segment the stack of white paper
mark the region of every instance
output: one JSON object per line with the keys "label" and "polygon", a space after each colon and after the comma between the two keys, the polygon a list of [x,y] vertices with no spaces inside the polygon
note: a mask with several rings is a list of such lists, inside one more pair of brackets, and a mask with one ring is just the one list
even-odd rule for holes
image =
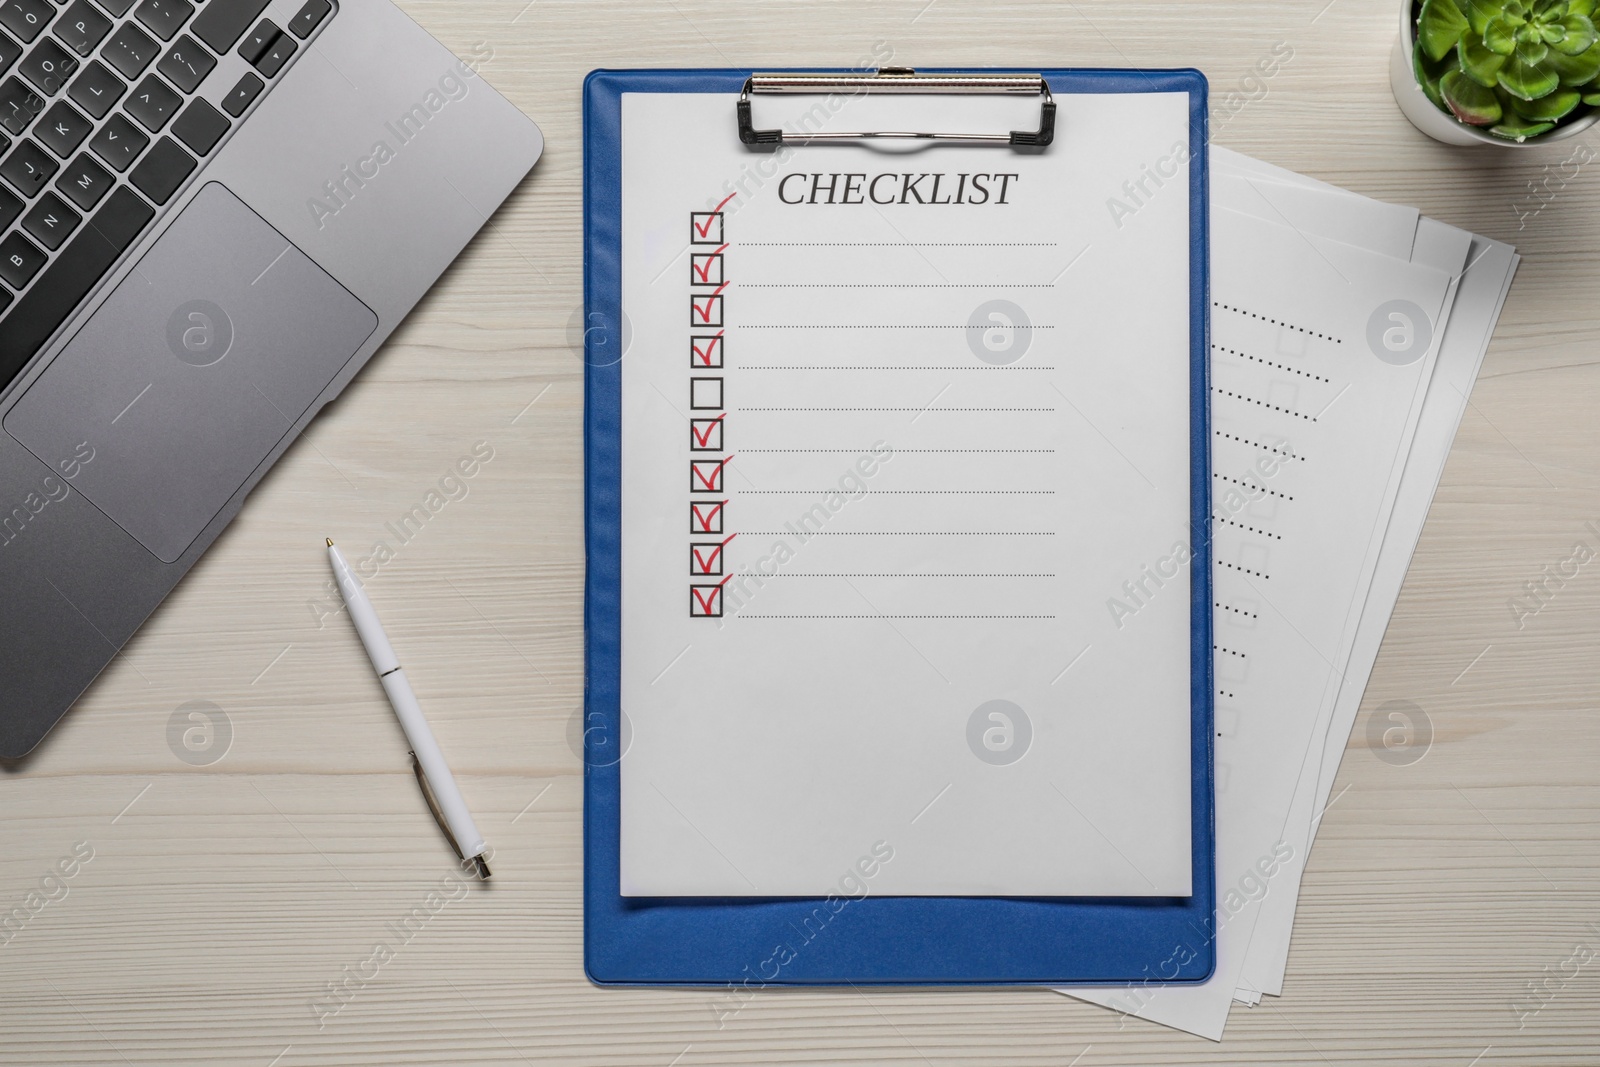
{"label": "stack of white paper", "polygon": [[1250,1004],[1281,992],[1301,872],[1440,474],[1519,257],[1508,246],[1215,147],[1212,151],[1213,504],[1216,749],[1217,970],[1202,986],[1163,987],[1154,973],[1148,983],[1062,992],[1212,1039],[1220,1039],[1233,999]]}

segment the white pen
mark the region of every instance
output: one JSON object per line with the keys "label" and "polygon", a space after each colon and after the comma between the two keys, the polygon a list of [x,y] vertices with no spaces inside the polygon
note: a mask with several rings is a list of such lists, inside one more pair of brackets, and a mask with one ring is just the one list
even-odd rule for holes
{"label": "white pen", "polygon": [[327,541],[329,559],[337,584],[352,621],[411,746],[414,770],[430,807],[461,859],[473,861],[481,878],[489,878],[490,871],[484,857],[488,846],[479,832],[370,601],[358,579],[330,537]]}

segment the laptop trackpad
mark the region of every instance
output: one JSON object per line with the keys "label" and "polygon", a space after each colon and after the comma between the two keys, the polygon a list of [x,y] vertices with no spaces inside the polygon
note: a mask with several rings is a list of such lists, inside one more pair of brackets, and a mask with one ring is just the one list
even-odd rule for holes
{"label": "laptop trackpad", "polygon": [[156,556],[168,564],[179,559],[378,325],[375,314],[219,183],[203,188],[5,418],[5,429],[52,469],[87,443],[96,458],[81,467],[72,485]]}

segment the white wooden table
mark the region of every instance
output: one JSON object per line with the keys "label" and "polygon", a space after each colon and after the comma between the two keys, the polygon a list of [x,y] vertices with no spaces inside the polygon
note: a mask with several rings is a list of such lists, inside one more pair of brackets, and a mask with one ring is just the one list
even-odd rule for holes
{"label": "white wooden table", "polygon": [[[1198,0],[1188,3],[770,0],[742,1],[410,0],[406,10],[459,54],[492,48],[482,74],[543,126],[548,148],[534,173],[360,378],[267,478],[233,527],[33,757],[1,772],[0,911],[20,905],[65,858],[92,852],[0,949],[0,1062],[20,1064],[701,1064],[902,1062],[910,1064],[1593,1063],[1600,1057],[1600,960],[1572,963],[1575,945],[1600,948],[1600,715],[1600,562],[1588,564],[1519,630],[1506,601],[1600,525],[1600,218],[1596,168],[1558,170],[1570,146],[1515,153],[1449,149],[1423,139],[1397,113],[1385,77],[1396,22],[1393,0]],[[906,65],[1197,66],[1212,79],[1216,142],[1518,245],[1526,257],[1466,416],[1372,682],[1306,877],[1284,997],[1237,1010],[1221,1047],[1040,991],[765,993],[719,1024],[712,993],[598,990],[583,978],[581,955],[581,764],[575,747],[581,692],[581,78],[591,67],[859,65],[875,54]],[[363,550],[481,442],[494,456],[384,567],[370,586],[496,853],[493,886],[464,897],[445,879],[454,865],[412,782],[398,727],[342,618],[318,624],[327,581],[323,536]],[[1365,714],[1402,697],[1426,710],[1436,737],[1420,763],[1393,767],[1365,747]],[[201,700],[221,725],[194,766],[169,743],[169,722]],[[1245,79],[1282,41],[1294,55],[1269,81]],[[1545,1007],[1517,1024],[1532,980],[1546,980]]]}

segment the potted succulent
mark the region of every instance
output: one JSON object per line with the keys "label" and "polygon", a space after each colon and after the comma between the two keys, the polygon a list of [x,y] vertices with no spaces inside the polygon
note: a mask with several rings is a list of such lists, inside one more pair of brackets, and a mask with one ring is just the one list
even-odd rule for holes
{"label": "potted succulent", "polygon": [[1391,80],[1400,109],[1425,134],[1452,144],[1527,145],[1562,139],[1590,127],[1600,116],[1600,33],[1596,27],[1596,0],[1402,0],[1401,31],[1391,63]]}

